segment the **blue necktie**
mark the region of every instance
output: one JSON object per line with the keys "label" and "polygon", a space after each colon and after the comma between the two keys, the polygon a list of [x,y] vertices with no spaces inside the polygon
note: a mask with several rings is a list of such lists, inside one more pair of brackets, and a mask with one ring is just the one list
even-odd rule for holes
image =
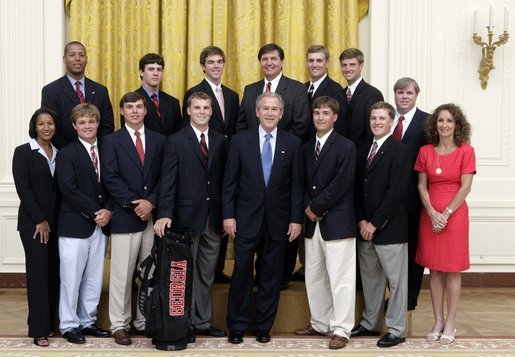
{"label": "blue necktie", "polygon": [[263,173],[265,184],[266,186],[268,183],[269,177],[271,172],[272,164],[272,149],[271,145],[270,140],[273,136],[269,133],[268,132],[265,136],[265,140],[263,146],[263,148],[261,154],[261,159],[262,163]]}

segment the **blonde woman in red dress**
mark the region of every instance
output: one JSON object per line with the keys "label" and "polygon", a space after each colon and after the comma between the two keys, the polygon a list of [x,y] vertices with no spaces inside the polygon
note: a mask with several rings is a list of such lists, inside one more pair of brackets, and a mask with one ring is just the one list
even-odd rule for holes
{"label": "blonde woman in red dress", "polygon": [[[469,269],[469,220],[468,207],[465,200],[471,189],[473,176],[476,172],[475,153],[470,143],[470,125],[459,106],[452,104],[445,104],[438,107],[426,122],[426,135],[429,143],[420,149],[414,169],[420,173],[418,186],[423,206],[420,219],[419,242],[416,258],[417,263],[430,270],[430,289],[435,320],[432,330],[426,337],[427,341],[448,345],[454,341],[455,330],[455,319],[461,291],[461,272]],[[444,316],[444,304],[447,300],[447,317]]]}

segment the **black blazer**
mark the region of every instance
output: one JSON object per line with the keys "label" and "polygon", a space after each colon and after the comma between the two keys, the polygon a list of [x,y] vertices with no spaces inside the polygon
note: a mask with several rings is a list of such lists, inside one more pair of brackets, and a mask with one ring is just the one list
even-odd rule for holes
{"label": "black blazer", "polygon": [[198,92],[203,92],[211,96],[213,112],[209,124],[209,128],[223,135],[229,139],[235,133],[239,107],[239,97],[237,93],[222,84],[222,92],[224,97],[225,115],[225,122],[224,122],[219,104],[218,103],[216,96],[206,79],[186,91],[183,102],[183,126],[188,126],[190,117],[187,112],[187,101],[191,94]]}
{"label": "black blazer", "polygon": [[[109,199],[105,186],[97,181],[94,168],[89,153],[79,139],[77,139],[59,151],[56,160],[56,176],[58,184],[62,197],[60,208],[58,228],[58,235],[67,237],[78,238],[87,238],[91,236],[96,228],[95,217],[95,212],[103,208],[112,210],[112,203]],[[109,236],[109,224],[102,228],[103,233]],[[103,160],[99,154],[99,163]]]}
{"label": "black blazer", "polygon": [[158,203],[158,193],[162,155],[165,143],[165,136],[145,128],[145,154],[144,167],[141,163],[134,144],[125,126],[114,133],[107,136],[103,139],[102,146],[101,174],[105,185],[113,201],[113,216],[111,220],[111,233],[121,233],[142,232],[148,224],[138,217],[130,206],[131,202],[138,199],[146,199],[156,207]]}
{"label": "black blazer", "polygon": [[[159,99],[160,113],[161,117],[158,116],[156,107],[151,99],[142,87],[140,87],[135,91],[140,94],[145,98],[147,111],[144,121],[145,128],[149,129],[162,134],[168,136],[178,131],[182,126],[182,120],[180,106],[178,99],[160,90],[159,93]],[[120,119],[121,127],[123,127],[125,122],[124,117],[120,114]]]}
{"label": "black blazer", "polygon": [[36,150],[32,150],[29,143],[17,146],[14,152],[12,164],[12,169],[14,181],[17,193],[20,199],[20,204],[18,212],[18,217],[17,230],[35,232],[35,225],[47,220],[50,226],[51,232],[57,232],[57,219],[59,207],[59,195],[55,178],[52,175],[47,160]]}
{"label": "black blazer", "polygon": [[201,151],[198,139],[192,127],[189,125],[177,133],[168,138],[163,159],[161,174],[161,184],[159,194],[158,218],[168,217],[172,219],[172,226],[180,228],[189,228],[193,230],[193,234],[198,235],[205,231],[207,219],[218,234],[222,232],[221,205],[221,194],[226,148],[226,140],[223,135],[210,129],[208,135],[208,161],[206,167],[204,155]]}
{"label": "black blazer", "polygon": [[[71,122],[71,113],[73,108],[80,103],[79,99],[74,88],[71,84],[66,75],[44,86],[42,90],[41,106],[50,108],[56,111],[58,118],[58,124],[56,128],[56,133],[52,140],[55,146],[59,149],[63,147],[77,138],[77,134]],[[113,111],[107,88],[101,84],[87,78],[85,78],[85,101],[95,105],[100,110],[100,122],[98,130],[98,137],[104,136],[114,131],[114,122]]]}
{"label": "black blazer", "polygon": [[358,223],[362,220],[370,221],[377,229],[372,240],[373,244],[388,244],[405,243],[408,239],[408,233],[407,212],[403,202],[413,166],[409,149],[406,145],[396,141],[390,135],[380,148],[369,166],[367,168],[367,159],[370,147],[363,147],[358,153],[358,162],[356,172],[356,218]]}
{"label": "black blazer", "polygon": [[[309,135],[309,140],[314,139],[316,132],[316,130],[313,124],[312,115],[312,105],[316,98],[323,96],[328,96],[336,99],[338,103],[340,108],[337,121],[335,122],[334,129],[339,135],[344,135],[344,127],[346,104],[346,96],[345,92],[342,87],[339,83],[333,80],[327,75],[314,93],[310,100],[310,112]],[[305,83],[306,91],[309,91],[310,81]]]}
{"label": "black blazer", "polygon": [[[429,114],[420,110],[417,108],[411,122],[402,138],[402,142],[408,146],[410,150],[412,162],[414,164],[418,155],[420,147],[427,144],[424,129],[426,120]],[[407,190],[408,191],[406,195],[405,204],[408,212],[414,212],[419,213],[421,207],[421,203],[418,188],[418,173],[414,169],[411,173],[410,181]]]}
{"label": "black blazer", "polygon": [[[305,86],[299,82],[282,75],[275,93],[280,94],[284,102],[284,109],[283,116],[278,125],[279,128],[290,132],[303,140],[307,137],[310,115],[309,100]],[[245,86],[235,131],[239,131],[258,127],[259,121],[256,115],[256,100],[259,95],[263,93],[265,83],[264,79],[259,81]]]}
{"label": "black blazer", "polygon": [[[314,154],[316,142],[315,138],[304,145],[305,174],[306,184],[304,203],[305,208],[310,207],[314,214],[322,218],[319,224],[323,240],[331,240],[356,237],[356,223],[354,207],[354,189],[356,158],[356,149],[352,142],[333,131],[329,136],[320,153],[318,160],[314,161]],[[305,238],[312,238],[314,233],[316,223],[306,218],[305,222]]]}
{"label": "black blazer", "polygon": [[258,129],[257,127],[232,136],[230,144],[223,183],[222,200],[222,219],[235,218],[237,222],[237,238],[253,238],[259,235],[263,227],[267,227],[269,233],[274,240],[286,239],[289,223],[303,223],[303,211],[302,207],[304,183],[302,150],[300,139],[284,130],[278,129],[273,162],[268,186],[265,186],[262,168]]}
{"label": "black blazer", "polygon": [[[382,93],[376,88],[367,83],[362,79],[352,96],[350,103],[345,102],[345,120],[343,124],[343,135],[355,143],[358,150],[362,147],[367,146],[370,148],[373,136],[370,127],[370,107],[375,103],[384,100]],[[348,88],[349,87],[345,87],[345,94]]]}

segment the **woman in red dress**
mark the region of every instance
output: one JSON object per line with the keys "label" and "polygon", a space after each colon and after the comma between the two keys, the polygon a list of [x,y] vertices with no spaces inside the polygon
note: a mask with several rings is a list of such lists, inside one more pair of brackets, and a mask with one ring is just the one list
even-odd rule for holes
{"label": "woman in red dress", "polygon": [[[461,271],[469,269],[469,223],[468,208],[465,199],[470,191],[474,175],[476,172],[474,148],[470,145],[470,126],[460,107],[453,104],[445,104],[438,107],[426,122],[426,135],[429,143],[420,149],[414,169],[420,173],[418,186],[423,206],[420,219],[419,242],[416,258],[417,263],[430,269],[430,287],[435,321],[431,332],[426,336],[426,340],[432,342],[438,341],[444,345],[454,342],[456,312],[460,296],[461,284]],[[447,295],[447,317],[444,316],[444,307],[445,295]]]}

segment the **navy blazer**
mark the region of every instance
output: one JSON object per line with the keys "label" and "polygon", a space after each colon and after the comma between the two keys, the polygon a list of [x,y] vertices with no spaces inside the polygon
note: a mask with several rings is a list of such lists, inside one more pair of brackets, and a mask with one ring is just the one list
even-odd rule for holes
{"label": "navy blazer", "polygon": [[[280,94],[284,102],[284,109],[283,116],[278,125],[279,128],[292,133],[303,140],[307,137],[309,125],[310,115],[309,100],[305,86],[301,83],[287,77],[283,74],[279,82],[275,93]],[[260,81],[250,84],[245,87],[236,125],[236,131],[259,127],[259,121],[256,115],[256,101],[259,95],[263,93],[263,89],[265,85],[265,80]]]}
{"label": "navy blazer", "polygon": [[193,234],[199,235],[205,231],[208,216],[211,227],[218,233],[222,233],[221,204],[221,194],[226,148],[226,140],[223,135],[212,130],[208,131],[208,156],[207,167],[205,163],[205,158],[200,148],[199,141],[192,127],[189,125],[177,133],[168,138],[163,158],[158,212],[157,219],[167,217],[172,219],[172,226],[179,228],[188,228],[193,230]]}
{"label": "navy blazer", "polygon": [[[354,190],[356,159],[356,152],[355,145],[349,140],[338,134],[333,130],[321,150],[317,161],[314,160],[314,155],[316,142],[315,138],[304,145],[304,152],[306,188],[304,202],[304,208],[310,207],[314,214],[323,218],[319,222],[322,238],[326,240],[331,240],[356,237],[356,223],[354,207]],[[305,222],[305,238],[312,238],[314,233],[316,223],[306,218]]]}
{"label": "navy blazer", "polygon": [[145,128],[145,154],[144,167],[141,163],[134,144],[125,126],[114,133],[103,138],[101,168],[101,172],[105,186],[113,200],[113,217],[111,221],[111,233],[122,233],[141,232],[146,228],[147,222],[141,220],[130,206],[131,202],[138,199],[146,199],[156,207],[158,203],[158,192],[162,155],[165,143],[165,136]]}
{"label": "navy blazer", "polygon": [[[344,135],[344,125],[346,105],[346,96],[345,92],[342,87],[339,83],[333,80],[327,75],[314,93],[310,100],[310,112],[309,135],[309,140],[314,139],[316,132],[316,130],[313,124],[312,115],[312,105],[316,98],[323,96],[328,96],[337,100],[339,105],[339,109],[338,118],[334,125],[334,129],[339,135]],[[306,91],[309,91],[310,81],[305,83]]]}
{"label": "navy blazer", "polygon": [[[160,117],[158,116],[156,107],[152,100],[144,89],[141,87],[135,91],[144,97],[146,102],[147,113],[144,120],[144,127],[167,136],[168,136],[178,131],[182,126],[182,120],[180,106],[178,99],[160,90],[159,95]],[[124,117],[120,114],[120,119],[121,127],[123,127],[125,122]]]}
{"label": "navy blazer", "polygon": [[209,122],[209,128],[223,135],[229,139],[235,133],[239,107],[239,97],[237,93],[222,84],[222,93],[224,98],[225,116],[225,122],[222,116],[221,110],[215,94],[206,79],[186,91],[183,102],[183,118],[184,116],[183,126],[187,126],[189,123],[189,116],[187,112],[187,101],[191,94],[198,92],[203,92],[211,96],[213,113]]}
{"label": "navy blazer", "polygon": [[408,217],[404,202],[407,187],[413,167],[410,151],[406,145],[394,140],[390,135],[379,149],[369,166],[367,168],[367,159],[370,147],[364,147],[358,151],[358,160],[356,172],[356,214],[357,222],[364,220],[371,222],[377,229],[372,240],[373,244],[388,244],[405,243],[408,239]]}
{"label": "navy blazer", "polygon": [[[345,102],[345,120],[343,123],[343,135],[355,143],[358,150],[362,147],[367,146],[370,148],[373,136],[370,127],[370,107],[375,103],[384,100],[382,93],[376,88],[367,83],[366,83],[363,78],[356,88],[352,96],[350,103]],[[345,87],[345,94],[348,88],[349,87]]]}
{"label": "navy blazer", "polygon": [[[413,164],[415,163],[420,147],[427,144],[425,133],[425,123],[429,114],[420,110],[417,108],[411,122],[403,136],[401,141],[409,147]],[[408,191],[406,195],[405,204],[408,212],[412,212],[419,213],[421,208],[421,203],[418,188],[418,172],[412,170],[409,184],[407,189]]]}
{"label": "navy blazer", "polygon": [[[93,164],[89,153],[78,138],[58,152],[56,160],[56,170],[55,172],[59,188],[62,195],[58,224],[58,235],[73,238],[87,238],[91,236],[96,228],[95,217],[95,212],[103,208],[112,211],[112,204],[110,200],[105,186],[97,180]],[[110,235],[109,224],[102,228],[105,235]],[[102,162],[102,158],[99,154],[99,162]],[[96,141],[100,147],[100,141]]]}
{"label": "navy blazer", "polygon": [[[56,132],[52,140],[53,144],[59,149],[78,138],[76,131],[73,127],[71,119],[71,113],[73,108],[80,103],[78,96],[66,75],[64,76],[44,86],[42,90],[41,102],[41,106],[53,109],[58,114],[58,122],[56,128]],[[85,101],[94,105],[99,109],[100,115],[100,123],[98,129],[98,138],[114,132],[114,122],[113,111],[107,88],[101,84],[87,78],[85,78]]]}
{"label": "navy blazer", "polygon": [[17,230],[34,232],[36,225],[46,220],[49,223],[51,232],[57,232],[57,219],[59,208],[59,194],[56,181],[52,175],[47,160],[36,150],[32,150],[29,143],[17,146],[14,152],[12,164],[12,169],[14,181],[17,193],[20,199],[20,203],[18,214]]}
{"label": "navy blazer", "polygon": [[289,223],[303,223],[303,211],[302,207],[304,183],[302,151],[300,139],[284,130],[278,128],[273,163],[267,187],[265,185],[261,161],[258,127],[233,136],[230,143],[224,176],[222,196],[222,219],[235,218],[237,226],[236,238],[256,238],[265,226],[273,240],[287,239],[287,234]]}

